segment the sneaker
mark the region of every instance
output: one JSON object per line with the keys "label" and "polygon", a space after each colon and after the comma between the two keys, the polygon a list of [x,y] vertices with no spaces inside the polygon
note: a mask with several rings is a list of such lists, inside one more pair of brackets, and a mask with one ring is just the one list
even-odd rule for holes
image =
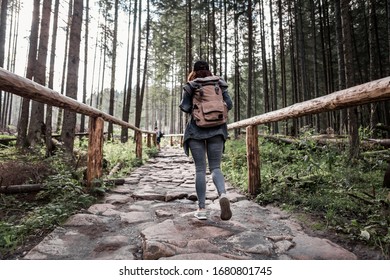
{"label": "sneaker", "polygon": [[222,220],[228,220],[232,217],[232,213],[230,207],[230,202],[228,198],[227,198],[225,194],[222,194],[219,200],[221,210],[221,214],[220,216]]}
{"label": "sneaker", "polygon": [[195,212],[194,215],[197,219],[202,220],[207,220],[207,212],[204,210],[199,210]]}

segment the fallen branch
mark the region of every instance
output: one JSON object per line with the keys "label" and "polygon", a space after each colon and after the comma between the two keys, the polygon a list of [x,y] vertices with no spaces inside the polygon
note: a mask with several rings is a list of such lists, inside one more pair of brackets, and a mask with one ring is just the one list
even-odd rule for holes
{"label": "fallen branch", "polygon": [[370,143],[374,143],[382,146],[388,148],[390,147],[390,139],[369,139],[365,140],[368,141]]}
{"label": "fallen branch", "polygon": [[348,195],[352,197],[362,201],[367,204],[371,205],[375,204],[375,203],[371,201],[364,198],[360,197],[359,196],[352,193],[347,193]]}
{"label": "fallen branch", "polygon": [[26,184],[22,185],[18,185],[2,186],[0,188],[0,193],[10,194],[23,193],[36,192],[40,191],[44,189],[44,186],[41,184]]}
{"label": "fallen branch", "polygon": [[[9,194],[25,193],[38,192],[45,189],[44,185],[40,184],[24,184],[22,185],[21,185],[0,186],[0,193]],[[123,185],[125,183],[125,179],[118,178],[120,179],[104,179],[103,182],[107,184],[119,185]]]}

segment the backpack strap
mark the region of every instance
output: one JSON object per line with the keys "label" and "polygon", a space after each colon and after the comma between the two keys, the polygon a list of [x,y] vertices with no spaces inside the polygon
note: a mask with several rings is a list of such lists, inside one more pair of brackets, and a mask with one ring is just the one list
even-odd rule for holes
{"label": "backpack strap", "polygon": [[217,81],[214,86],[215,92],[218,96],[220,92],[219,89],[220,89],[219,84]]}
{"label": "backpack strap", "polygon": [[223,79],[219,79],[219,83],[218,81],[220,87],[223,89],[227,88],[228,86],[228,84]]}
{"label": "backpack strap", "polygon": [[187,82],[185,86],[183,88],[187,93],[192,94],[192,92],[193,88],[194,88],[192,84],[194,83],[192,82]]}

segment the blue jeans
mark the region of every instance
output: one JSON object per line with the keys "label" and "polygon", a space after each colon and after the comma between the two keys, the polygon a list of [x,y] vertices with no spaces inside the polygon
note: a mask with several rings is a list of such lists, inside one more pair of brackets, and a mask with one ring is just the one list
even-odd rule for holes
{"label": "blue jeans", "polygon": [[205,208],[206,186],[206,152],[207,154],[208,164],[212,177],[213,182],[217,189],[218,195],[225,193],[225,184],[224,177],[220,169],[222,155],[224,144],[224,140],[222,136],[218,135],[204,140],[189,139],[189,147],[193,158],[195,163],[196,176],[195,177],[195,185],[198,198],[198,202],[199,208]]}

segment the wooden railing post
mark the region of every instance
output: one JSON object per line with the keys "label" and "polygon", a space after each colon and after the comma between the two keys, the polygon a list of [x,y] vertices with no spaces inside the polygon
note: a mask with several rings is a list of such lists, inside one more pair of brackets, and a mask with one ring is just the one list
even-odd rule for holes
{"label": "wooden railing post", "polygon": [[92,187],[92,180],[102,177],[102,171],[103,149],[103,141],[104,121],[101,117],[95,118],[90,116],[89,123],[89,137],[88,152],[87,175],[87,186],[88,188]]}
{"label": "wooden railing post", "polygon": [[248,190],[249,194],[253,195],[257,195],[259,192],[261,184],[260,171],[260,159],[258,143],[258,127],[255,125],[246,127],[246,138],[247,154],[248,176]]}
{"label": "wooden railing post", "polygon": [[135,136],[136,134],[136,156],[138,159],[142,159],[142,132],[140,131],[136,131]]}
{"label": "wooden railing post", "polygon": [[152,139],[150,138],[152,138],[150,133],[147,133],[147,147],[150,148],[151,148],[151,143]]}
{"label": "wooden railing post", "polygon": [[153,142],[154,146],[157,146],[157,136],[155,132],[153,135]]}

